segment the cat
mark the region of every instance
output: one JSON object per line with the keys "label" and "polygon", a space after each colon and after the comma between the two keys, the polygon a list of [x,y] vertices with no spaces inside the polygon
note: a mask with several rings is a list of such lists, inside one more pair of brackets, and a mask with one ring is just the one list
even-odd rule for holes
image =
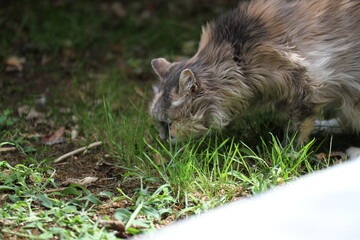
{"label": "cat", "polygon": [[234,118],[247,114],[253,114],[270,109],[280,114],[291,122],[291,129],[297,132],[297,141],[302,144],[307,142],[314,127],[314,123],[321,111],[325,109],[336,115],[343,127],[355,132],[360,132],[360,1],[348,0],[255,0],[240,3],[238,7],[204,26],[197,53],[189,59],[183,61],[170,63],[165,58],[157,58],[150,61],[153,69],[160,79],[160,84],[154,88],[155,95],[150,106],[150,115],[160,123],[160,137],[164,139],[170,137],[174,140],[184,140],[190,136],[202,136],[211,129],[221,129],[228,125]]}

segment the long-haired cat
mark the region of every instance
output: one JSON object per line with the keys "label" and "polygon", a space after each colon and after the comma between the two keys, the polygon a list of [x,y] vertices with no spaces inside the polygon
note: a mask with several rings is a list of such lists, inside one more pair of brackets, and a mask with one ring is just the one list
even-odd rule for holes
{"label": "long-haired cat", "polygon": [[162,126],[161,134],[164,139],[169,131],[172,138],[181,140],[191,135],[198,136],[204,134],[211,128],[220,129],[226,126],[237,116],[272,109],[290,120],[294,130],[298,131],[298,141],[302,143],[307,142],[319,112],[324,108],[331,110],[337,115],[343,126],[355,131],[360,132],[360,1],[348,0],[254,0],[249,2],[239,4],[237,8],[203,27],[203,32],[197,53],[190,59],[184,61],[171,63],[163,58],[152,59],[152,67],[160,79],[160,83],[156,88],[155,96],[150,107],[151,114]]}

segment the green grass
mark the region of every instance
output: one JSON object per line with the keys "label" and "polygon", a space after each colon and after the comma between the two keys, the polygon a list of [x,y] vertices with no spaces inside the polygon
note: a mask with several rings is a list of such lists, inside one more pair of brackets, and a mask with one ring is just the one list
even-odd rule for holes
{"label": "green grass", "polygon": [[[73,185],[60,191],[56,191],[51,193],[46,193],[46,190],[56,188],[54,177],[56,170],[46,166],[34,165],[27,166],[20,164],[13,167],[4,161],[0,163],[0,191],[5,192],[5,196],[8,200],[1,206],[0,213],[0,220],[5,222],[1,229],[2,234],[10,234],[18,237],[22,237],[32,239],[48,239],[57,236],[63,239],[72,239],[76,238],[93,239],[115,239],[114,235],[99,227],[96,221],[91,218],[95,216],[95,212],[91,206],[100,202],[97,197],[92,195],[89,191],[80,186]],[[59,200],[58,197],[63,195],[75,196],[69,201]],[[38,229],[38,235],[33,235],[30,229]]]}
{"label": "green grass", "polygon": [[[164,56],[171,59],[183,54],[183,50],[190,42],[199,40],[200,26],[216,14],[210,11],[195,17],[191,8],[181,7],[182,3],[151,3],[124,2],[128,16],[121,18],[115,16],[109,5],[96,2],[63,0],[58,6],[46,1],[35,3],[23,0],[6,6],[6,12],[0,12],[0,25],[5,33],[0,36],[0,56],[4,60],[11,55],[26,56],[26,71],[20,74],[0,72],[0,87],[2,91],[0,98],[0,147],[15,147],[18,151],[0,155],[7,159],[0,159],[0,232],[4,235],[9,235],[31,239],[47,239],[57,237],[64,239],[113,239],[151,230],[170,221],[202,212],[231,201],[256,194],[293,180],[303,175],[331,165],[336,161],[329,158],[324,161],[317,159],[315,155],[319,150],[319,143],[314,141],[301,148],[295,148],[292,140],[285,146],[281,144],[276,136],[280,136],[278,128],[268,121],[269,115],[237,121],[230,130],[175,145],[160,141],[157,137],[156,123],[149,117],[147,110],[152,93],[151,86],[156,80],[150,66],[150,60],[154,57]],[[58,126],[65,126],[69,129],[77,124],[80,138],[72,142],[67,131],[65,145],[72,149],[98,140],[102,141],[107,155],[123,170],[118,173],[120,187],[110,192],[94,193],[86,187],[74,184],[55,192],[50,191],[59,187],[56,178],[57,166],[52,165],[56,148],[39,144],[41,138],[33,133],[47,133]],[[47,102],[45,106],[46,119],[54,121],[54,128],[35,123],[16,114],[17,108],[22,105],[36,106],[35,99],[47,91]],[[114,230],[100,225],[102,219],[123,221],[126,233],[121,236]],[[100,212],[100,206],[126,200],[126,205],[103,217]],[[64,113],[64,107],[70,110]]]}

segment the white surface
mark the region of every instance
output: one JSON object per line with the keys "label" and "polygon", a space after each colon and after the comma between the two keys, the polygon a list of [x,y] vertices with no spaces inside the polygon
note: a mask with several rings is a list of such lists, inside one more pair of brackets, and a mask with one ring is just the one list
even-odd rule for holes
{"label": "white surface", "polygon": [[279,239],[304,239],[308,240],[313,239],[360,240],[360,157],[345,163],[301,178],[291,183],[246,200],[241,200],[213,210],[207,213],[192,217],[186,220],[178,222],[151,235],[145,235],[142,239],[164,240],[191,239]]}

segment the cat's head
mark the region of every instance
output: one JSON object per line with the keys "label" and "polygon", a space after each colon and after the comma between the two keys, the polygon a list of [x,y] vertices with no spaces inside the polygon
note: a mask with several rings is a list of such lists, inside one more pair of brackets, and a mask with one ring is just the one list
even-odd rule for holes
{"label": "cat's head", "polygon": [[152,59],[151,65],[158,76],[160,80],[160,84],[154,87],[154,97],[150,106],[150,114],[160,125],[160,137],[165,140],[170,136],[172,140],[183,140],[191,136],[196,137],[200,136],[206,133],[213,124],[212,112],[216,111],[212,105],[213,100],[210,92],[206,88],[197,69],[186,61],[171,63],[163,58]]}

